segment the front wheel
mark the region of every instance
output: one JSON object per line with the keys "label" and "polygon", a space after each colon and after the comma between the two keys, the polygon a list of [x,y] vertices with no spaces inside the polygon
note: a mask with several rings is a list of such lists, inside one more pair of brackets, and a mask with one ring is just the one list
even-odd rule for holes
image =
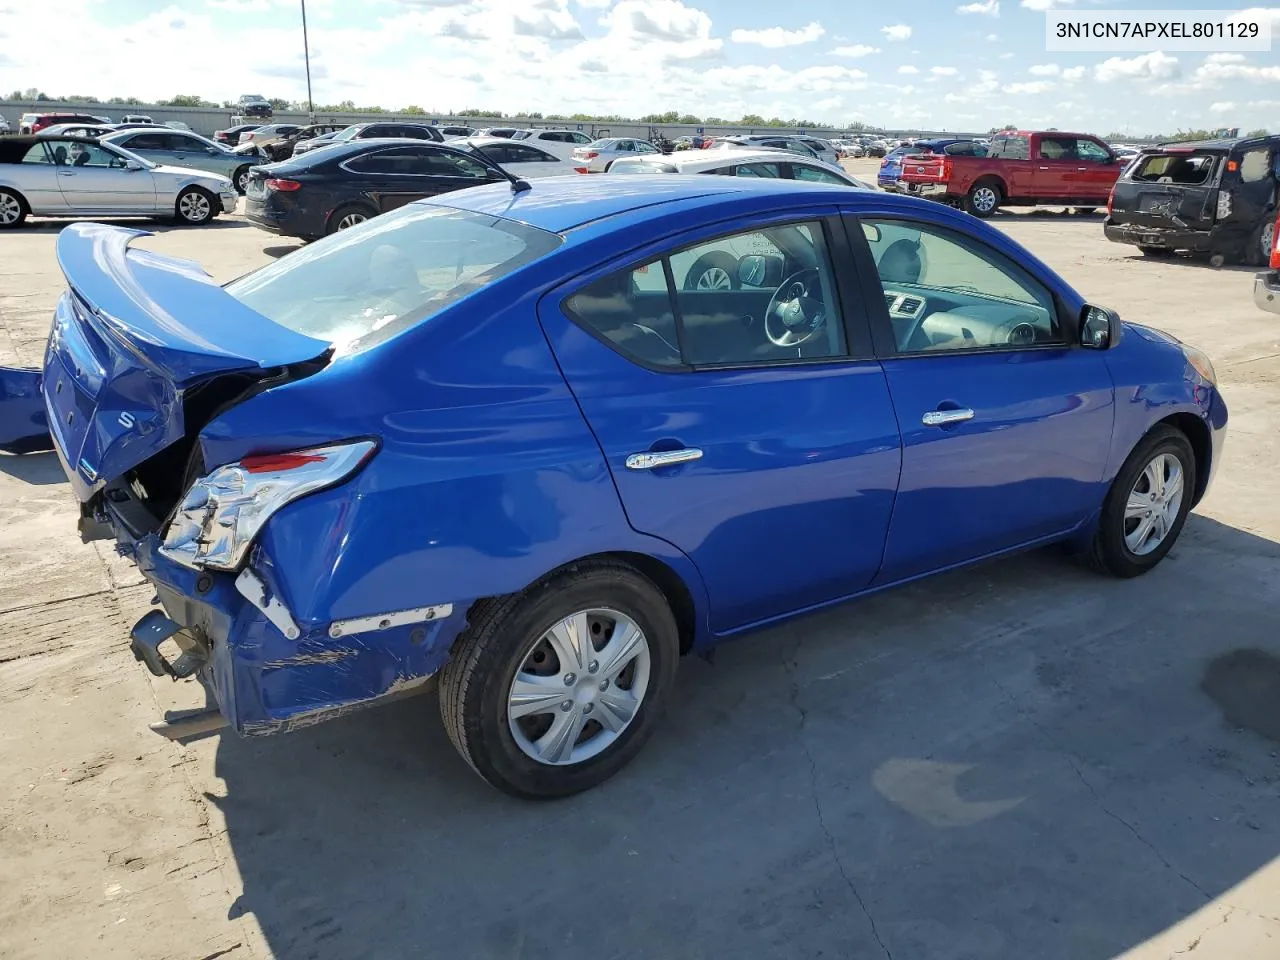
{"label": "front wheel", "polygon": [[217,200],[209,192],[197,187],[188,187],[179,194],[175,206],[176,215],[179,222],[191,225],[203,225],[212,221],[217,211]]}
{"label": "front wheel", "polygon": [[1088,559],[1097,571],[1124,578],[1141,575],[1156,566],[1170,550],[1180,534],[1191,507],[1197,480],[1195,457],[1187,437],[1175,428],[1164,426],[1155,429],[1141,441],[1125,462],[1108,492]]}
{"label": "front wheel", "polygon": [[243,165],[235,170],[232,178],[236,191],[242,196],[246,194],[250,173],[250,165]]}
{"label": "front wheel", "polygon": [[1002,199],[1000,187],[988,181],[981,181],[973,185],[966,196],[964,207],[965,211],[979,218],[986,218],[991,216],[998,208]]}
{"label": "front wheel", "polygon": [[518,595],[479,602],[440,677],[440,709],[447,732],[460,754],[483,779],[504,792],[526,799],[548,799],[587,790],[612,776],[633,759],[655,728],[673,684],[680,648],[675,620],[660,589],[629,566],[608,562],[569,568]]}

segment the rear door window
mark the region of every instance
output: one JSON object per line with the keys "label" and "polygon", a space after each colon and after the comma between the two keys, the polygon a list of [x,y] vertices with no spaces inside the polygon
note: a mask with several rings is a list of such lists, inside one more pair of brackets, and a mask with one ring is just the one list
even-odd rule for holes
{"label": "rear door window", "polygon": [[1007,159],[1029,160],[1029,138],[1021,136],[997,138],[992,141],[989,150],[989,156]]}
{"label": "rear door window", "polygon": [[1243,154],[1240,164],[1240,172],[1241,180],[1246,183],[1253,183],[1268,179],[1271,175],[1270,154],[1266,148],[1251,149]]}
{"label": "rear door window", "polygon": [[733,175],[741,177],[749,177],[773,179],[782,179],[781,165],[777,163],[746,163],[730,169]]}
{"label": "rear door window", "polygon": [[848,186],[848,182],[833,172],[821,169],[817,167],[799,163],[792,164],[793,178],[800,181],[816,182],[834,184],[844,186]]}

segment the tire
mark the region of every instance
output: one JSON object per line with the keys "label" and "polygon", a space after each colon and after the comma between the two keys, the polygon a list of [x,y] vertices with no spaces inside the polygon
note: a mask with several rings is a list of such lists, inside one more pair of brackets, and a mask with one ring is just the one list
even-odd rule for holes
{"label": "tire", "polygon": [[991,180],[980,180],[972,185],[964,200],[964,211],[974,216],[985,219],[989,217],[995,213],[1003,199],[1003,192],[999,184]]}
{"label": "tire", "polygon": [[700,290],[737,290],[741,287],[738,275],[738,260],[731,255],[722,251],[711,251],[699,257],[691,266],[684,281],[683,289],[687,291]]}
{"label": "tire", "polygon": [[[1107,494],[1092,545],[1087,554],[1088,562],[1096,571],[1122,578],[1136,577],[1154,568],[1165,556],[1179,537],[1190,509],[1197,481],[1197,466],[1190,443],[1182,432],[1170,426],[1159,426],[1148,433],[1127,458]],[[1145,473],[1149,465],[1158,463],[1166,469],[1171,457],[1181,470],[1181,494],[1171,520],[1169,510],[1165,510],[1165,532],[1156,545],[1150,548],[1150,538],[1135,551],[1125,535],[1135,536],[1146,521],[1143,517],[1125,517],[1132,493],[1136,505],[1141,505],[1152,490],[1149,476]]]}
{"label": "tire", "polygon": [[1150,257],[1165,258],[1172,257],[1175,252],[1172,248],[1147,246],[1139,245],[1138,250],[1145,256]]}
{"label": "tire", "polygon": [[[631,567],[613,561],[572,566],[517,595],[478,602],[440,677],[440,709],[445,728],[456,749],[477,774],[499,790],[524,799],[550,799],[588,790],[614,775],[635,757],[656,726],[673,686],[679,654],[678,632],[674,617],[660,589]],[[581,611],[622,615],[641,631],[644,648],[617,677],[614,693],[643,684],[638,708],[620,730],[611,734],[599,720],[588,718],[602,685],[575,664],[573,681],[560,689],[560,680],[566,677],[561,657],[546,640],[550,629]],[[555,687],[549,695],[558,701],[544,711],[532,710],[523,718],[509,718],[509,698],[518,672],[539,670]],[[554,727],[563,715],[567,732],[580,731],[565,749],[584,752],[581,759],[555,755]],[[586,656],[607,657],[607,647],[593,648]],[[595,717],[612,715],[601,698]],[[608,666],[592,659],[588,665],[605,674]],[[535,757],[545,737],[543,748],[551,760]]]}
{"label": "tire", "polygon": [[1263,219],[1252,233],[1245,253],[1244,262],[1250,266],[1265,266],[1269,262],[1274,235],[1275,223],[1275,211],[1270,211],[1265,214]]}
{"label": "tire", "polygon": [[247,164],[239,167],[235,170],[231,178],[237,193],[243,196],[246,193],[248,180],[251,167]]}
{"label": "tire", "polygon": [[14,229],[22,225],[30,211],[29,206],[22,195],[7,189],[0,189],[0,229]]}
{"label": "tire", "polygon": [[377,215],[377,212],[362,204],[346,204],[338,207],[331,213],[326,225],[326,235],[330,235],[339,231],[359,224]]}
{"label": "tire", "polygon": [[175,203],[175,218],[178,223],[195,226],[207,224],[213,220],[220,208],[220,202],[210,192],[198,187],[187,187],[179,194]]}

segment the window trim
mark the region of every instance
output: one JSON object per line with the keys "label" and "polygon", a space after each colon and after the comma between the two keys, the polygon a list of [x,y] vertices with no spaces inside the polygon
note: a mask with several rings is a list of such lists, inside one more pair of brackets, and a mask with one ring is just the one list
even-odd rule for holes
{"label": "window trim", "polygon": [[[672,245],[671,235],[654,241],[627,255],[597,265],[564,283],[547,295],[547,299],[579,329],[629,363],[654,373],[687,375],[704,371],[763,370],[784,367],[878,362],[873,346],[872,319],[867,312],[858,286],[853,280],[855,264],[841,212],[829,204],[774,213],[745,227],[739,218],[701,225],[699,230],[678,235],[678,244]],[[842,356],[697,365],[685,363],[681,340],[681,364],[668,366],[653,364],[621,350],[618,345],[577,314],[568,302],[590,285],[613,274],[661,261],[667,285],[668,305],[676,321],[678,336],[683,330],[683,320],[676,297],[674,274],[670,267],[670,257],[691,247],[750,232],[791,225],[806,225],[816,223],[822,229],[844,333],[846,354]]]}
{"label": "window trim", "polygon": [[[1076,317],[1066,310],[1059,292],[1055,287],[982,239],[950,225],[893,214],[844,212],[843,219],[863,289],[874,289],[878,295],[869,299],[868,318],[877,360],[908,360],[960,356],[1060,351],[1080,348]],[[1048,294],[1063,338],[1061,342],[1030,345],[1007,345],[915,352],[903,352],[899,350],[884,298],[884,289],[869,243],[863,234],[861,225],[864,218],[878,222],[894,222],[959,238],[963,245],[980,245],[1002,269],[1006,269],[1019,280],[1041,288]]]}

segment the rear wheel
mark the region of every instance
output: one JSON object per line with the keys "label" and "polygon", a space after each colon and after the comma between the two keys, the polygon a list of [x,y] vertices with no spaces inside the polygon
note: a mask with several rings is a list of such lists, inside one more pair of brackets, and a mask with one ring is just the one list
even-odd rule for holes
{"label": "rear wheel", "polygon": [[1097,571],[1125,578],[1137,576],[1155,567],[1171,549],[1181,532],[1190,509],[1197,479],[1195,458],[1189,442],[1182,431],[1162,425],[1150,432],[1128,457],[1108,492],[1088,559]]}
{"label": "rear wheel", "polygon": [[237,192],[242,196],[246,193],[251,169],[249,165],[243,165],[235,170],[232,179]]}
{"label": "rear wheel", "polygon": [[507,793],[529,799],[553,798],[583,791],[607,779],[633,759],[654,729],[673,684],[679,652],[677,625],[663,595],[653,583],[626,565],[605,562],[572,567],[519,594],[478,603],[440,676],[440,709],[447,732],[460,754],[484,780]]}
{"label": "rear wheel", "polygon": [[966,196],[964,206],[965,211],[980,218],[986,218],[994,214],[1003,199],[1002,192],[998,184],[988,180],[975,183]]}
{"label": "rear wheel", "polygon": [[209,223],[216,215],[218,201],[212,194],[198,187],[188,187],[179,194],[175,206],[176,216],[179,222],[191,225],[201,225]]}
{"label": "rear wheel", "polygon": [[1266,265],[1269,261],[1275,235],[1275,212],[1269,212],[1253,233],[1246,251],[1245,262],[1251,266],[1259,266]]}
{"label": "rear wheel", "polygon": [[339,207],[331,214],[325,231],[330,234],[356,226],[375,216],[375,212],[364,206],[357,204],[348,204]]}
{"label": "rear wheel", "polygon": [[15,228],[21,225],[27,217],[29,210],[25,200],[22,196],[6,189],[0,189],[0,229],[8,229]]}

